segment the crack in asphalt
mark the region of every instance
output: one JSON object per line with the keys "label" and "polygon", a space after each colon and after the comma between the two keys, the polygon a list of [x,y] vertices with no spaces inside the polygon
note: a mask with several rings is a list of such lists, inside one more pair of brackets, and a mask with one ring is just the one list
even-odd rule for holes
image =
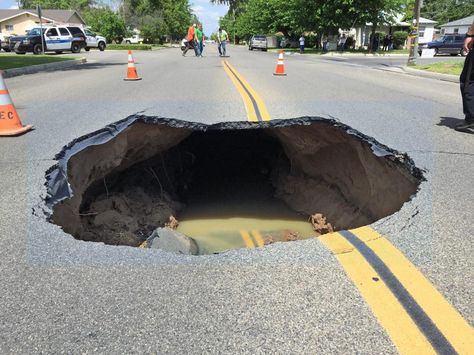
{"label": "crack in asphalt", "polygon": [[474,156],[474,153],[456,152],[442,151],[438,151],[420,150],[415,150],[411,151],[407,151],[407,153],[428,153],[454,155],[470,156]]}

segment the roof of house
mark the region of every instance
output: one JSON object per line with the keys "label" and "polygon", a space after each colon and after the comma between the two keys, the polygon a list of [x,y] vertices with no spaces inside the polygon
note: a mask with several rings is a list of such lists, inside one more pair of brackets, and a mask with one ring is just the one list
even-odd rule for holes
{"label": "roof of house", "polygon": [[[43,18],[57,22],[67,23],[75,13],[84,23],[84,21],[78,12],[74,10],[67,10],[47,9],[43,9],[42,12],[42,16]],[[16,17],[25,13],[28,13],[32,15],[37,16],[36,10],[30,9],[0,9],[0,21],[3,21],[12,18]]]}
{"label": "roof of house", "polygon": [[424,24],[436,24],[437,22],[438,21],[434,21],[426,18],[420,17],[419,19],[419,23]]}
{"label": "roof of house", "polygon": [[462,26],[470,26],[474,21],[474,15],[454,21],[441,25],[440,27]]}

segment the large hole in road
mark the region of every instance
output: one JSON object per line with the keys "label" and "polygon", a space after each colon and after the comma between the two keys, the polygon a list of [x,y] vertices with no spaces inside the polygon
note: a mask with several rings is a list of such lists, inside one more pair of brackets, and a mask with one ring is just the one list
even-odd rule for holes
{"label": "large hole in road", "polygon": [[[51,208],[50,220],[78,239],[115,245],[152,246],[154,237],[163,237],[154,230],[167,224],[181,243],[177,251],[174,243],[171,250],[182,252],[183,240],[191,254],[210,254],[234,248],[252,247],[279,241],[309,238],[333,230],[347,229],[369,224],[394,213],[415,194],[423,174],[415,167],[411,159],[336,121],[319,118],[304,118],[258,123],[233,122],[209,126],[202,124],[142,116],[133,116],[76,140],[57,154],[58,164],[47,172],[48,196],[45,203]],[[169,242],[157,247],[166,249]]]}

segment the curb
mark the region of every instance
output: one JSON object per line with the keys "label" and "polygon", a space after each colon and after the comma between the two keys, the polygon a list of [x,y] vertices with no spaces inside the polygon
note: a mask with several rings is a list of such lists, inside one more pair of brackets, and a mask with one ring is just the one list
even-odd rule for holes
{"label": "curb", "polygon": [[447,74],[437,73],[427,71],[423,70],[415,69],[407,67],[401,67],[402,70],[406,73],[410,75],[416,76],[433,79],[451,82],[454,83],[459,83],[459,76]]}
{"label": "curb", "polygon": [[321,56],[340,56],[367,57],[408,57],[408,54],[402,53],[383,54],[373,53],[375,54],[364,53],[360,53],[342,52],[344,53],[336,52],[328,52],[330,53],[321,54]]}
{"label": "curb", "polygon": [[9,78],[24,75],[33,74],[41,72],[46,72],[58,70],[67,69],[87,63],[87,59],[83,57],[78,59],[70,60],[61,62],[33,65],[25,67],[15,68],[4,70],[3,78]]}
{"label": "curb", "polygon": [[[302,55],[318,55],[322,57],[334,57],[332,56],[341,57],[367,57],[371,58],[386,57],[408,57],[408,54],[399,53],[389,54],[378,54],[358,53],[344,52],[342,53],[334,51],[331,51],[327,53],[313,53],[309,52]],[[295,51],[285,52],[284,50],[284,55],[292,55],[294,54],[301,55],[300,53]],[[272,48],[267,51],[272,52],[279,53],[281,50]]]}

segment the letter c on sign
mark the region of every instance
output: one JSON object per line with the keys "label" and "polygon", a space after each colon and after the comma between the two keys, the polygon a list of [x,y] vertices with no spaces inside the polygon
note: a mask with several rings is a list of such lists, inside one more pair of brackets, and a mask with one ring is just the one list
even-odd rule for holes
{"label": "letter c on sign", "polygon": [[13,116],[13,112],[8,112],[8,116],[6,116],[10,119],[11,119],[15,118]]}

